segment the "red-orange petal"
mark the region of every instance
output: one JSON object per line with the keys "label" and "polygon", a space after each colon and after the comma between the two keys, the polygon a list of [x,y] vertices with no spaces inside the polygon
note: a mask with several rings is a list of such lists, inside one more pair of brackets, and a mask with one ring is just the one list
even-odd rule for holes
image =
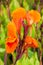
{"label": "red-orange petal", "polygon": [[13,22],[9,22],[7,26],[7,32],[8,30],[7,34],[9,37],[13,37],[17,36],[16,32],[17,32],[15,24]]}
{"label": "red-orange petal", "polygon": [[32,38],[32,41],[34,48],[38,48],[38,43],[36,39]]}
{"label": "red-orange petal", "polygon": [[16,32],[16,27],[14,23],[13,22],[9,22],[7,26],[8,32],[7,33],[8,39],[7,37],[5,45],[6,47],[6,51],[7,53],[11,53],[15,51],[13,50],[16,50],[17,45],[18,47],[18,38],[16,33],[17,31]]}
{"label": "red-orange petal", "polygon": [[[18,45],[18,39],[12,38],[14,39],[10,38],[7,38],[6,43],[6,53],[11,54],[9,53],[13,53],[16,49]],[[12,41],[11,42],[11,40],[12,40]]]}
{"label": "red-orange petal", "polygon": [[34,22],[38,23],[40,21],[41,17],[40,13],[36,10],[32,10],[28,11],[28,12],[33,20],[34,20]]}
{"label": "red-orange petal", "polygon": [[15,21],[19,21],[20,18],[23,18],[24,19],[26,15],[26,12],[24,8],[20,7],[21,8],[17,8],[17,9],[13,11],[11,15],[14,21],[15,23]]}
{"label": "red-orange petal", "polygon": [[12,12],[11,17],[12,15],[12,20],[13,20],[17,28],[18,33],[20,33],[21,24],[21,20],[19,19],[25,19],[26,13],[25,9],[21,7],[19,8],[18,8]]}
{"label": "red-orange petal", "polygon": [[38,48],[38,42],[33,38],[29,36],[26,37],[24,43],[25,41],[24,48],[32,47],[35,48]]}
{"label": "red-orange petal", "polygon": [[28,11],[26,15],[26,19],[29,27],[30,26],[33,24],[33,20],[30,15]]}

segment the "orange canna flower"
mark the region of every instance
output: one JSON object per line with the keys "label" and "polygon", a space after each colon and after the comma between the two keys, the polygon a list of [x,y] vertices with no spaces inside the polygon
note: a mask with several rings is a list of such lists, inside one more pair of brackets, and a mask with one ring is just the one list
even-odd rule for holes
{"label": "orange canna flower", "polygon": [[12,16],[14,22],[17,21],[19,21],[20,18],[23,18],[24,19],[26,15],[26,12],[24,8],[21,7],[13,11],[11,16]]}
{"label": "orange canna flower", "polygon": [[12,20],[13,20],[17,28],[18,33],[20,33],[21,24],[21,20],[19,19],[25,19],[26,13],[25,9],[21,7],[13,11],[11,17],[12,15]]}
{"label": "orange canna flower", "polygon": [[24,47],[25,49],[29,47],[36,48],[38,48],[38,44],[36,40],[33,38],[29,36],[26,36],[25,40],[24,43],[25,41]]}
{"label": "orange canna flower", "polygon": [[39,12],[35,10],[30,10],[29,12],[28,10],[28,15],[29,13],[34,22],[38,23],[40,21],[41,17]]}
{"label": "orange canna flower", "polygon": [[8,38],[6,40],[6,44],[5,42],[6,46],[6,52],[8,53],[12,53],[15,52],[13,51],[17,49],[16,48],[18,45],[18,40],[16,32],[17,32],[16,29],[15,24],[13,22],[9,22],[7,26],[8,32],[7,31]]}
{"label": "orange canna flower", "polygon": [[17,36],[16,31],[17,33],[16,27],[14,22],[12,21],[13,22],[9,22],[7,26],[7,30],[8,30],[7,34],[9,37],[13,37]]}
{"label": "orange canna flower", "polygon": [[29,27],[31,24],[32,26],[33,20],[28,12],[27,11],[26,18],[27,21]]}
{"label": "orange canna flower", "polygon": [[16,21],[14,22],[16,26],[18,34],[20,34],[20,30],[22,25],[21,21],[23,20],[21,19],[18,21]]}

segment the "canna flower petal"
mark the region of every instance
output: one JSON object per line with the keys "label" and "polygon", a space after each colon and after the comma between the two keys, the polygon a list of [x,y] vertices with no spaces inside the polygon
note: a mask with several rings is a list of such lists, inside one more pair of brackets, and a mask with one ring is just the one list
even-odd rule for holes
{"label": "canna flower petal", "polygon": [[16,49],[18,45],[18,39],[17,38],[13,38],[13,41],[12,38],[7,38],[6,43],[6,52],[9,53],[13,53]]}
{"label": "canna flower petal", "polygon": [[14,22],[16,26],[18,34],[20,34],[20,31],[22,24],[23,19],[22,18],[18,21],[16,21]]}
{"label": "canna flower petal", "polygon": [[34,10],[32,10],[28,11],[28,12],[33,20],[34,20],[34,22],[38,23],[40,21],[41,17],[40,13],[38,11]]}
{"label": "canna flower petal", "polygon": [[24,47],[25,49],[29,47],[36,48],[38,48],[38,42],[33,38],[29,36],[26,36],[25,40],[24,43],[25,41]]}
{"label": "canna flower petal", "polygon": [[30,26],[33,24],[33,20],[28,11],[26,15],[26,19],[29,27]]}
{"label": "canna flower petal", "polygon": [[14,22],[17,21],[19,21],[20,18],[23,18],[24,19],[26,15],[26,12],[24,8],[21,7],[13,11],[11,16],[12,16]]}
{"label": "canna flower petal", "polygon": [[21,23],[21,18],[22,20],[25,19],[26,13],[25,9],[21,7],[13,11],[11,17],[12,15],[12,20],[13,20],[17,28],[18,33],[20,33]]}
{"label": "canna flower petal", "polygon": [[13,22],[9,22],[7,26],[7,32],[8,30],[7,35],[10,37],[14,37],[18,35],[16,34],[17,32],[15,24]]}
{"label": "canna flower petal", "polygon": [[19,40],[18,40],[16,32],[17,32],[16,29],[15,24],[13,22],[9,22],[7,26],[8,30],[7,35],[8,35],[8,39],[7,37],[5,45],[6,47],[6,52],[9,53],[13,53],[16,49],[18,45]]}
{"label": "canna flower petal", "polygon": [[32,38],[33,47],[36,48],[38,48],[38,43],[36,39]]}

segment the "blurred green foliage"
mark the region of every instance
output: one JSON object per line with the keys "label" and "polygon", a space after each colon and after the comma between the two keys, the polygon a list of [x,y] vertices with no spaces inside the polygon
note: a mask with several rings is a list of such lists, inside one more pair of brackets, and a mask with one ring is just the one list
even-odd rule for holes
{"label": "blurred green foliage", "polygon": [[[7,36],[7,25],[10,20],[8,16],[8,14],[7,10],[5,6],[5,4],[1,4],[1,8],[0,17],[0,33],[1,31],[0,36],[0,65],[4,65],[4,60],[5,46],[5,40]],[[22,55],[21,59],[18,60],[16,64],[17,65],[40,65],[39,62],[38,56],[37,53],[39,52],[35,51],[37,52],[34,52],[30,50],[32,49],[28,50],[28,56],[25,55],[27,54],[23,54],[23,57]],[[32,30],[31,34],[29,30],[28,33],[28,35],[32,36],[32,37],[37,39],[38,40],[40,45],[41,45],[41,49],[43,53],[43,47],[42,49],[43,41],[43,37],[41,37],[41,32],[42,31],[43,31],[43,27],[42,30],[41,30],[40,29],[41,24],[43,24],[43,7],[40,12],[41,14],[41,18],[40,22],[36,25],[34,23],[32,26]],[[35,2],[35,0],[10,0],[11,2],[9,4],[10,12],[13,13],[11,12],[15,10],[15,9],[20,7],[21,5],[20,4],[22,4],[23,8],[24,6],[25,10],[28,10],[33,9],[34,6],[33,6]],[[21,39],[23,39],[24,32],[24,28],[22,26],[21,30],[21,34],[19,35],[21,35]],[[38,4],[36,6],[37,11],[40,3],[40,0],[39,0],[35,3]],[[16,58],[16,53],[14,53],[14,58]],[[3,2],[7,0],[2,0]],[[41,43],[39,40],[41,38]],[[37,30],[36,31],[36,27],[37,25]]]}
{"label": "blurred green foliage", "polygon": [[36,64],[40,65],[39,62],[38,57],[36,51],[34,54],[33,52],[29,50],[29,54],[31,54],[31,58],[28,58],[28,55],[27,57],[25,53],[22,57],[22,58],[17,61],[16,65],[38,65]]}

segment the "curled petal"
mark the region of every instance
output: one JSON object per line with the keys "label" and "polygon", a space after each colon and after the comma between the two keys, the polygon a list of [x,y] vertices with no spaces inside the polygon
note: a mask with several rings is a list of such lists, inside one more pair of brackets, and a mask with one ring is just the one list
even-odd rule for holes
{"label": "curled petal", "polygon": [[15,24],[13,22],[9,22],[7,26],[8,32],[7,33],[8,39],[7,37],[5,45],[6,47],[6,51],[7,53],[11,53],[15,51],[13,50],[16,50],[17,45],[18,47],[18,41],[19,43],[18,38],[16,32],[17,32]]}
{"label": "curled petal", "polygon": [[34,20],[34,22],[38,23],[40,21],[41,17],[40,13],[38,11],[34,10],[32,10],[28,11],[28,12],[33,20]]}
{"label": "curled petal", "polygon": [[38,48],[38,42],[33,38],[29,36],[26,37],[24,43],[25,41],[24,47],[25,49],[29,47],[36,48]]}
{"label": "curled petal", "polygon": [[36,39],[32,38],[32,41],[34,48],[38,48],[38,43]]}
{"label": "curled petal", "polygon": [[21,19],[19,18],[23,18],[24,19],[26,15],[26,12],[24,8],[21,7],[17,9],[12,12],[12,15],[11,15],[14,21],[15,23],[15,21]]}
{"label": "curled petal", "polygon": [[30,26],[33,24],[33,20],[30,15],[28,11],[26,15],[26,19],[29,27]]}
{"label": "curled petal", "polygon": [[18,34],[20,34],[20,31],[22,24],[23,19],[19,19],[19,21],[16,21],[14,22],[16,26]]}
{"label": "curled petal", "polygon": [[13,22],[9,22],[7,26],[7,30],[8,30],[7,34],[9,37],[13,37],[17,36],[16,32],[17,32],[15,24]]}
{"label": "curled petal", "polygon": [[25,9],[21,7],[19,8],[18,8],[12,12],[11,17],[12,15],[12,20],[13,20],[17,28],[18,33],[20,33],[21,23],[21,19],[25,19],[26,13]]}
{"label": "curled petal", "polygon": [[13,53],[16,49],[18,45],[18,39],[15,38],[11,39],[13,38],[7,38],[6,43],[6,52],[9,53]]}

